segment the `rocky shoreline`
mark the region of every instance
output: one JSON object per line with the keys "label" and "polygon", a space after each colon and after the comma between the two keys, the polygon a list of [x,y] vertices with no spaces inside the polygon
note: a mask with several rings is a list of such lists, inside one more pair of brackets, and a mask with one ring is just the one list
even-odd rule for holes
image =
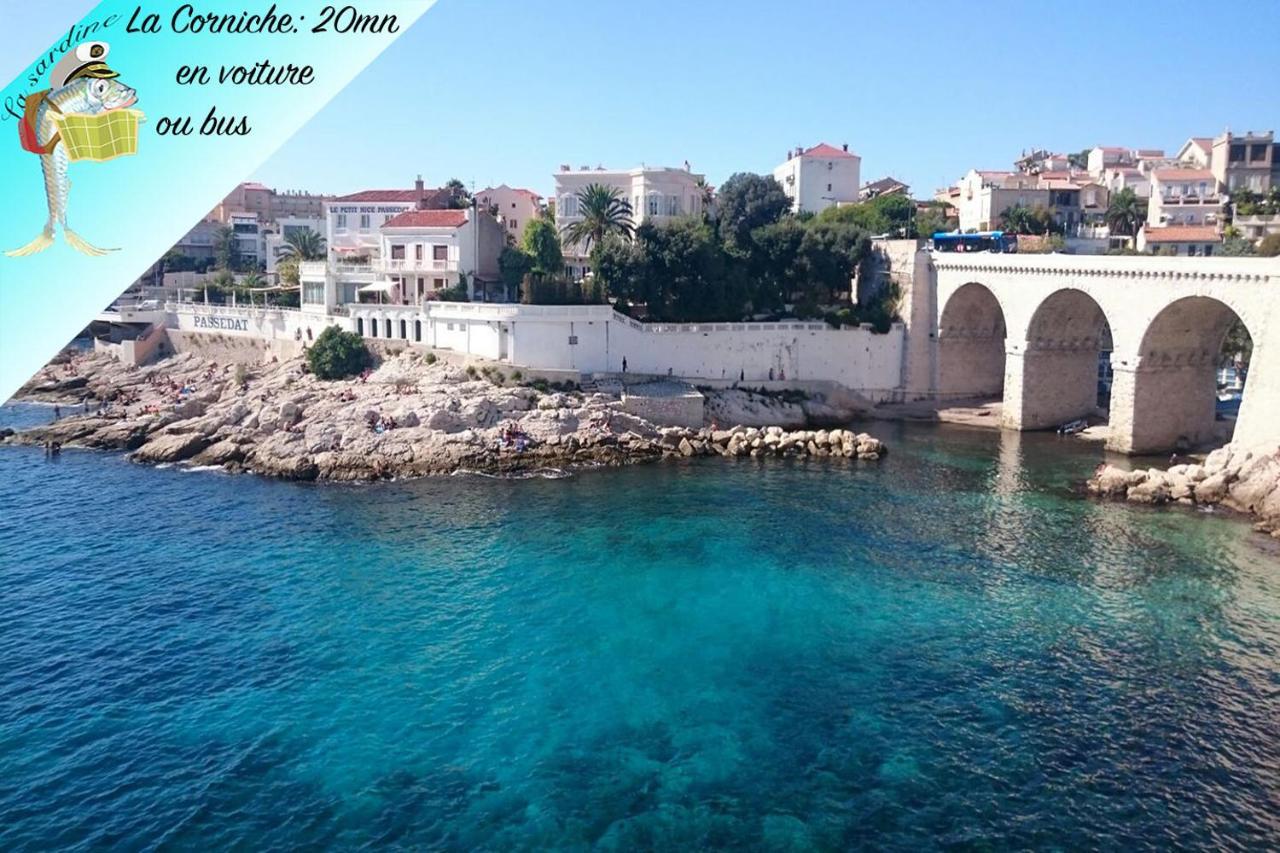
{"label": "rocky shoreline", "polygon": [[1280,446],[1274,445],[1250,448],[1229,444],[1208,454],[1203,463],[1178,464],[1166,469],[1157,468],[1128,470],[1107,464],[1101,466],[1086,483],[1087,492],[1098,497],[1152,505],[1176,504],[1224,507],[1254,518],[1254,528],[1280,540]]}
{"label": "rocky shoreline", "polygon": [[[61,404],[72,409],[52,424],[0,435],[0,442],[124,451],[144,464],[185,463],[296,480],[361,481],[470,471],[501,474],[707,456],[742,457],[832,457],[875,462],[887,451],[882,442],[869,435],[842,429],[788,430],[776,425],[690,428],[661,426],[621,410],[618,395],[549,388],[545,383],[508,384],[516,379],[492,370],[486,375],[415,352],[386,357],[375,370],[349,380],[322,381],[307,373],[301,359],[251,366],[220,365],[186,353],[143,368],[127,367],[105,354],[62,354],[25,385],[13,399]],[[779,411],[776,401],[750,399],[750,391],[727,391],[716,412],[733,411],[745,400],[758,410]]]}

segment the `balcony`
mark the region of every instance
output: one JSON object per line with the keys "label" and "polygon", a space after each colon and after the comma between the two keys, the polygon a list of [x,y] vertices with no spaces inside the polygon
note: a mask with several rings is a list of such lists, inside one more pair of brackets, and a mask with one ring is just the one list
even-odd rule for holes
{"label": "balcony", "polygon": [[1161,203],[1167,206],[1172,205],[1220,205],[1223,199],[1215,193],[1206,193],[1205,195],[1195,194],[1175,195],[1161,196]]}
{"label": "balcony", "polygon": [[378,259],[373,262],[374,269],[384,273],[449,272],[458,272],[458,261],[454,259]]}

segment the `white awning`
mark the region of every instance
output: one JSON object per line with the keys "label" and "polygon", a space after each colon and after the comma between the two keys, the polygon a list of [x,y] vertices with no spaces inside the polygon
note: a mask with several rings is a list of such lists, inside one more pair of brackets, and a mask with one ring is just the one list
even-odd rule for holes
{"label": "white awning", "polygon": [[359,287],[357,291],[363,293],[378,292],[387,293],[389,294],[395,291],[396,285],[392,282],[388,280],[374,282],[370,284]]}

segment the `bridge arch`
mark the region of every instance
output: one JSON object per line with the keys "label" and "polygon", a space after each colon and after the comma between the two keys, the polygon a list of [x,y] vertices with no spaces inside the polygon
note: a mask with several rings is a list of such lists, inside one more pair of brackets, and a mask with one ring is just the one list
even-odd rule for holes
{"label": "bridge arch", "polygon": [[1144,330],[1135,367],[1123,377],[1129,385],[1126,410],[1113,420],[1113,445],[1130,453],[1160,452],[1185,447],[1194,447],[1231,437],[1217,422],[1217,375],[1227,334],[1236,323],[1242,324],[1252,340],[1257,340],[1245,317],[1224,301],[1207,295],[1180,297],[1157,312]]}
{"label": "bridge arch", "polygon": [[1020,370],[1007,370],[1003,424],[1020,429],[1038,429],[1055,427],[1069,421],[1094,415],[1099,409],[1099,356],[1102,351],[1111,349],[1111,327],[1103,308],[1093,296],[1080,289],[1069,287],[1054,290],[1036,304],[1027,323],[1024,342],[1011,357],[1020,360]]}
{"label": "bridge arch", "polygon": [[947,300],[939,316],[938,329],[938,368],[937,391],[941,399],[989,398],[1001,396],[1004,387],[1006,322],[1000,302],[989,288],[977,282],[969,282],[956,289]]}

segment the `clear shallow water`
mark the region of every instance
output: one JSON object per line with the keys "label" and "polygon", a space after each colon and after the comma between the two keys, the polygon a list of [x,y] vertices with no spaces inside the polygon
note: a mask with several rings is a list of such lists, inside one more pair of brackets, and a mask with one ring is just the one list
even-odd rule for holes
{"label": "clear shallow water", "polygon": [[[444,849],[698,847],[918,849],[942,845],[989,848],[1266,847],[1280,831],[1280,557],[1239,521],[1086,502],[1067,488],[1099,458],[1096,449],[1051,438],[884,425],[893,453],[879,466],[706,461],[513,482],[466,477],[355,487],[306,486],[218,474],[140,468],[115,455],[70,451],[48,463],[39,450],[0,447],[0,848],[383,846]],[[0,409],[5,424],[48,418],[47,408]]]}

